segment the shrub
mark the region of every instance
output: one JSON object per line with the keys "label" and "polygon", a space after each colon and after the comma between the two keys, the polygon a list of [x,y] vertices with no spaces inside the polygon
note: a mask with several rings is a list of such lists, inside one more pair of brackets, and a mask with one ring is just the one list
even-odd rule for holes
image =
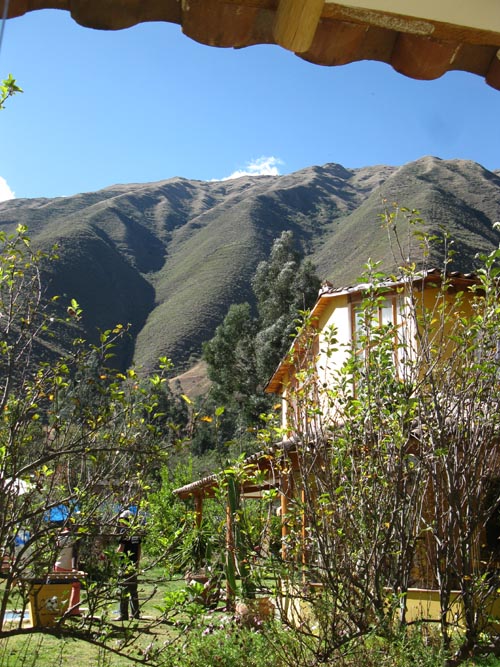
{"label": "shrub", "polygon": [[[212,621],[196,627],[187,633],[180,636],[179,641],[170,648],[165,658],[164,667],[206,667],[210,665],[214,667],[281,667],[285,665],[282,648],[287,640],[286,636],[281,638],[279,650],[278,644],[271,641],[269,632],[264,633],[253,629],[241,627],[228,617],[219,617],[212,615]],[[280,636],[285,634],[278,628],[274,628],[273,632]]]}

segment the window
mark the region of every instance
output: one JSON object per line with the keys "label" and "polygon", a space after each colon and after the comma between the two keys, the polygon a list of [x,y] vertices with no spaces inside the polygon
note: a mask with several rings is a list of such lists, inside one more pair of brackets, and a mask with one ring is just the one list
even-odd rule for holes
{"label": "window", "polygon": [[352,323],[353,339],[358,349],[362,347],[362,341],[374,327],[383,327],[389,325],[398,325],[398,301],[396,296],[388,297],[380,301],[373,309],[369,307],[366,309],[361,307],[361,303],[352,303]]}
{"label": "window", "polygon": [[395,378],[401,379],[405,364],[408,360],[407,339],[408,333],[403,312],[403,301],[399,295],[394,294],[385,296],[377,301],[374,307],[365,308],[360,302],[352,304],[352,339],[355,352],[359,360],[364,360],[362,375],[369,372],[367,365],[376,364],[380,369],[388,364],[392,369]]}

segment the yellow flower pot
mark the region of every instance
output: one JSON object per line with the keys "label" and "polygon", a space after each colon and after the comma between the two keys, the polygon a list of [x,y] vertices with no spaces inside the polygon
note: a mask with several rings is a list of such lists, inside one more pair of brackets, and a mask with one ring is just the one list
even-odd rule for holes
{"label": "yellow flower pot", "polygon": [[71,593],[72,585],[77,579],[73,576],[55,573],[51,575],[44,580],[34,580],[31,584],[29,592],[29,597],[31,621],[33,627],[54,627],[67,610]]}

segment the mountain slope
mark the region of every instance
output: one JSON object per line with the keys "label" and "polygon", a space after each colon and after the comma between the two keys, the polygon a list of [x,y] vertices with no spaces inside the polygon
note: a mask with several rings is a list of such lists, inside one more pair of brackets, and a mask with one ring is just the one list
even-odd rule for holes
{"label": "mountain slope", "polygon": [[394,201],[420,211],[430,231],[442,234],[443,228],[453,236],[457,253],[453,268],[465,271],[473,269],[475,253],[492,249],[499,241],[492,222],[500,219],[500,172],[490,172],[474,162],[426,157],[401,167],[375,166],[349,170],[337,164],[311,167],[283,176],[244,177],[225,182],[205,182],[176,178],[156,183],[111,186],[100,191],[55,199],[14,200],[0,204],[0,228],[9,230],[21,223],[27,225],[36,244],[44,248],[58,242],[60,260],[48,269],[51,292],[76,298],[84,310],[82,326],[88,338],[118,322],[131,324],[131,338],[119,352],[118,363],[125,366],[133,360],[149,369],[160,355],[167,355],[184,365],[192,353],[198,353],[202,342],[210,337],[231,303],[251,299],[250,280],[259,261],[266,257],[274,239],[285,229],[292,229],[300,249],[316,263],[319,275],[341,285],[352,284],[369,257],[390,267],[394,262],[380,216],[386,205]]}

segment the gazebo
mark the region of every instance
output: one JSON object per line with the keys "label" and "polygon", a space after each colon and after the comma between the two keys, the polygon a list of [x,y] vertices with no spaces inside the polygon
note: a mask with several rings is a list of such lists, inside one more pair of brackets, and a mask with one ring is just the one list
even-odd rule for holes
{"label": "gazebo", "polygon": [[[208,498],[212,498],[217,494],[225,498],[226,506],[226,554],[229,567],[235,568],[237,557],[237,545],[235,541],[235,523],[236,509],[233,497],[238,496],[238,503],[242,500],[251,498],[256,499],[262,498],[264,492],[273,489],[279,490],[280,513],[282,517],[286,516],[290,487],[293,482],[294,441],[288,441],[247,457],[236,469],[224,470],[217,474],[210,475],[174,490],[175,494],[182,500],[193,499],[197,527],[202,523],[204,501]],[[234,591],[229,577],[226,577],[226,596],[229,601],[234,597]],[[287,530],[286,522],[282,522],[282,538],[286,538]]]}

